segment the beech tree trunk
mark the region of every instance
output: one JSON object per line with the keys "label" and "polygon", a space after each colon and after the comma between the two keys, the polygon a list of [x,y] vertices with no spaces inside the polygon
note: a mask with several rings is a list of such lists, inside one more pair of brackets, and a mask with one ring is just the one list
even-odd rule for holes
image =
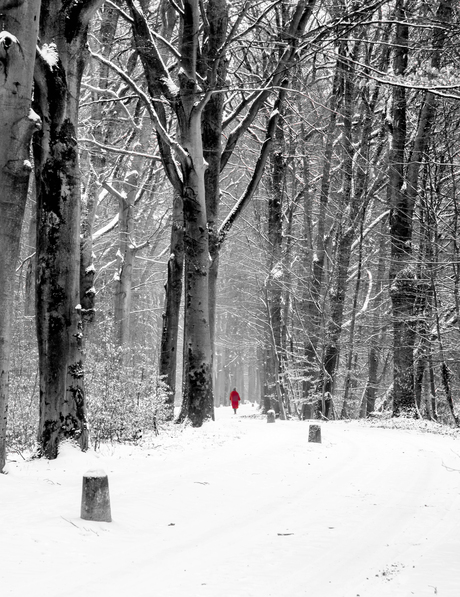
{"label": "beech tree trunk", "polygon": [[208,281],[209,255],[204,180],[204,162],[202,149],[200,116],[192,113],[190,117],[191,126],[188,131],[183,131],[182,142],[191,157],[191,162],[184,170],[184,193],[183,197],[185,226],[185,278],[184,299],[186,306],[184,332],[184,354],[185,364],[183,408],[194,426],[201,426],[205,419],[213,418],[211,337],[209,324]]}
{"label": "beech tree trunk", "polygon": [[[203,111],[202,131],[204,158],[207,164],[205,175],[206,203],[209,239],[210,262],[209,273],[209,315],[212,351],[214,355],[215,318],[219,256],[218,212],[220,197],[220,186],[223,116],[224,103],[225,97],[223,93],[215,93],[210,98]],[[217,73],[214,72],[216,59],[224,46],[227,34],[229,5],[227,0],[215,0],[207,3],[207,21],[209,25],[209,31],[203,51],[203,62],[208,85],[214,85],[220,88],[224,88],[227,72],[227,60],[223,55],[217,63]]]}
{"label": "beech tree trunk", "polygon": [[34,179],[33,175],[30,179],[30,184],[29,191],[32,202],[30,206],[31,211],[31,215],[28,226],[26,251],[29,257],[26,270],[25,279],[25,283],[24,316],[34,316],[35,312],[35,278],[36,262],[35,258],[36,236],[36,196],[34,183]]}
{"label": "beech tree trunk", "polygon": [[[403,189],[406,139],[406,88],[394,86],[393,91],[392,122],[392,146],[389,159],[389,184],[388,189],[391,212],[390,221],[391,254],[390,275],[390,294],[392,302],[393,321],[394,391],[393,412],[395,416],[414,413],[414,373],[413,350],[415,335],[413,309],[416,296],[415,285],[415,274],[411,265],[412,212],[407,195]],[[406,23],[406,14],[403,0],[398,0],[395,8],[396,30],[393,68],[396,75],[403,75],[407,67],[408,49],[408,27]]]}
{"label": "beech tree trunk", "polygon": [[165,288],[165,304],[163,318],[159,373],[161,378],[167,386],[168,397],[166,401],[167,419],[172,420],[174,416],[174,400],[176,389],[176,374],[180,308],[182,294],[184,261],[184,221],[182,197],[175,191],[173,201],[173,210],[170,247],[170,255],[168,260],[167,277]]}
{"label": "beech tree trunk", "polygon": [[[277,123],[271,161],[271,172],[268,201],[268,271],[266,292],[268,317],[267,334],[267,346],[269,350],[269,357],[266,362],[267,369],[265,376],[271,397],[275,402],[275,411],[284,419],[283,391],[281,385],[281,346],[282,324],[282,294],[284,275],[283,268],[284,264],[282,256],[283,246],[283,201],[286,182],[286,162],[285,157],[286,147],[283,116],[282,114]],[[281,92],[282,96],[279,100],[280,108],[283,113],[282,100],[285,94]]]}
{"label": "beech tree trunk", "polygon": [[95,319],[95,295],[94,280],[96,271],[93,261],[93,227],[97,201],[97,193],[100,187],[96,182],[95,177],[91,175],[88,182],[85,195],[82,198],[82,220],[81,224],[80,259],[80,300],[84,339],[87,340],[88,333]]}
{"label": "beech tree trunk", "polygon": [[15,270],[18,262],[20,237],[27,195],[31,165],[29,160],[30,142],[33,132],[39,125],[39,119],[31,109],[32,82],[39,21],[40,0],[16,1],[0,0],[1,21],[3,29],[0,33],[0,208],[1,215],[0,222],[0,472],[3,472],[6,456],[6,436],[10,359],[12,310],[14,294]]}
{"label": "beech tree trunk", "polygon": [[376,298],[373,304],[373,311],[370,336],[370,341],[368,353],[368,378],[364,394],[363,403],[360,415],[364,418],[374,412],[377,395],[378,379],[378,369],[382,350],[381,333],[381,307],[383,303],[382,297],[383,283],[385,272],[385,265],[387,261],[386,236],[386,222],[381,224],[380,229],[379,258],[376,275],[375,294]]}
{"label": "beech tree trunk", "polygon": [[[334,392],[335,378],[339,360],[341,331],[342,325],[352,241],[355,234],[357,216],[360,197],[353,193],[352,186],[353,149],[351,136],[353,101],[355,100],[353,76],[354,72],[353,60],[347,61],[348,57],[353,58],[349,45],[346,41],[341,41],[337,66],[340,73],[339,86],[342,110],[342,126],[341,145],[342,167],[342,186],[338,217],[340,221],[338,227],[336,241],[336,264],[331,288],[329,292],[330,296],[331,313],[327,328],[327,337],[323,361],[324,380],[323,385],[323,399],[321,405],[321,415],[328,419],[331,415],[332,397]],[[359,46],[356,41],[355,49]]]}
{"label": "beech tree trunk", "polygon": [[134,218],[134,203],[139,175],[137,171],[128,172],[124,185],[125,192],[119,195],[119,246],[118,257],[119,261],[114,296],[115,341],[119,347],[124,347],[129,344],[130,334],[130,320],[132,285],[132,273],[135,250],[133,246]]}
{"label": "beech tree trunk", "polygon": [[199,7],[197,0],[185,0],[180,53],[183,73],[179,76],[181,91],[181,103],[178,119],[181,126],[180,130],[181,144],[188,156],[181,163],[183,182],[183,202],[185,229],[184,245],[185,249],[185,276],[184,293],[185,311],[184,334],[184,387],[182,411],[194,426],[201,426],[206,419],[214,418],[214,410],[212,384],[212,359],[209,317],[209,253],[205,185],[205,164],[202,137],[202,115],[205,103],[196,104],[198,55]]}
{"label": "beech tree trunk", "polygon": [[41,453],[48,458],[57,457],[59,442],[64,438],[72,438],[78,441],[82,449],[86,449],[88,442],[83,364],[81,311],[79,285],[80,263],[80,219],[81,197],[78,149],[76,140],[81,79],[87,55],[86,44],[89,21],[103,0],[91,0],[75,3],[61,1],[43,0],[40,24],[40,37],[42,45],[36,68],[35,103],[43,121],[42,131],[36,136],[34,145],[37,189],[37,292],[36,303],[40,390],[40,413],[38,437]]}

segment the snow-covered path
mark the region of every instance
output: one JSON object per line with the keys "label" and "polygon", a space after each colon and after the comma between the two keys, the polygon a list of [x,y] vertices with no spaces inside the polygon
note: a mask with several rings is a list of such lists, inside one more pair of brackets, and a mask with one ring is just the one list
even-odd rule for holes
{"label": "snow-covered path", "polygon": [[[437,595],[451,597],[460,596],[460,447],[456,438],[425,433],[374,428],[356,423],[333,422],[322,425],[323,444],[308,443],[308,422],[291,421],[272,424],[247,416],[255,410],[245,405],[235,417],[229,408],[217,409],[217,422],[208,424],[201,430],[187,429],[173,437],[160,436],[149,446],[118,446],[105,449],[103,454],[83,454],[66,445],[57,461],[10,462],[8,475],[0,477],[0,595],[18,597],[130,596],[150,597],[396,597]],[[104,468],[109,476],[113,523],[95,523],[79,519],[82,473],[93,467]]]}

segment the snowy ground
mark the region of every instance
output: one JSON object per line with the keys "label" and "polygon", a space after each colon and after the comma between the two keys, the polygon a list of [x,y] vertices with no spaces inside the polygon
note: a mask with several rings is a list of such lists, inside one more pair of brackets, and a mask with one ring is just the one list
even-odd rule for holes
{"label": "snowy ground", "polygon": [[[178,428],[140,446],[105,446],[101,452],[84,454],[66,445],[56,461],[24,461],[17,455],[11,455],[6,475],[0,475],[0,596],[75,597],[385,597],[460,596],[460,438],[412,430],[382,429],[359,423],[334,422],[322,424],[323,444],[308,443],[308,422],[290,421],[267,424],[264,419],[249,417],[256,409],[244,404],[236,417],[229,408],[217,408],[217,420],[199,430]],[[113,523],[87,522],[80,518],[81,484],[84,471],[102,467],[109,476]]]}

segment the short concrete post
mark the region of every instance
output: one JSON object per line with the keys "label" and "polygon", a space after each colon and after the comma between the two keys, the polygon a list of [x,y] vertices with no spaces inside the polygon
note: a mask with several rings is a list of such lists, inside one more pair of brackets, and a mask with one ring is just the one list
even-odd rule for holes
{"label": "short concrete post", "polygon": [[271,409],[272,410],[267,411],[267,423],[275,423],[275,411]]}
{"label": "short concrete post", "polygon": [[320,425],[314,424],[313,424],[309,426],[309,436],[308,441],[310,442],[321,443],[321,429]]}
{"label": "short concrete post", "polygon": [[106,474],[103,470],[90,470],[83,475],[81,512],[81,519],[105,522],[112,522],[111,514],[110,499],[109,493],[108,478]]}

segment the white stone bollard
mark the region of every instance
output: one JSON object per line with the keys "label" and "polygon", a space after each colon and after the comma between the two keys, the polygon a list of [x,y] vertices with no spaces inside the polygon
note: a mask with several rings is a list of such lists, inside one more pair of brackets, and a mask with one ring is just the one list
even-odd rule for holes
{"label": "white stone bollard", "polygon": [[313,424],[309,426],[309,436],[308,441],[310,442],[321,443],[321,429],[320,425],[314,424]]}
{"label": "white stone bollard", "polygon": [[111,513],[108,479],[106,473],[102,470],[91,470],[86,472],[83,477],[82,490],[81,515],[81,519],[105,522],[112,522]]}
{"label": "white stone bollard", "polygon": [[271,409],[272,410],[267,411],[267,423],[275,423],[275,411]]}

